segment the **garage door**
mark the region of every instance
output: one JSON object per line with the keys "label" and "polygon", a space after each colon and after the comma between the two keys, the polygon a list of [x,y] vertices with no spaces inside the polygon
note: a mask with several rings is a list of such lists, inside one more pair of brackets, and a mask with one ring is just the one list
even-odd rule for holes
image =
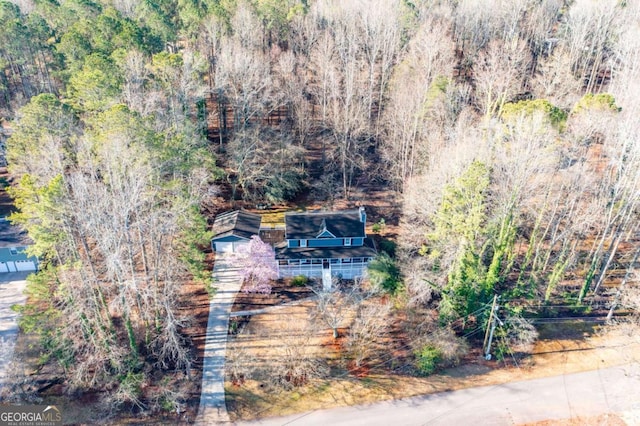
{"label": "garage door", "polygon": [[240,247],[245,246],[249,243],[246,241],[237,241],[235,242],[234,243],[234,252],[237,252]]}
{"label": "garage door", "polygon": [[35,271],[36,267],[35,262],[31,261],[24,260],[22,261],[16,261],[15,264],[17,271]]}
{"label": "garage door", "polygon": [[4,273],[9,272],[7,265],[5,262],[0,262],[0,273]]}
{"label": "garage door", "polygon": [[216,242],[215,245],[216,248],[216,252],[225,253],[232,253],[233,251],[234,245],[233,247],[233,242]]}

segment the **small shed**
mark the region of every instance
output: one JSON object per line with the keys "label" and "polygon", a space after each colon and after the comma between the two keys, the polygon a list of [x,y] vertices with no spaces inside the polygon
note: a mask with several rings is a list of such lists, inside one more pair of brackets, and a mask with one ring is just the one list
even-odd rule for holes
{"label": "small shed", "polygon": [[244,244],[247,244],[253,235],[259,235],[262,216],[242,210],[238,210],[221,214],[215,217],[212,229],[213,233],[212,243],[212,247],[215,252],[222,253],[232,253],[236,252],[238,248]]}

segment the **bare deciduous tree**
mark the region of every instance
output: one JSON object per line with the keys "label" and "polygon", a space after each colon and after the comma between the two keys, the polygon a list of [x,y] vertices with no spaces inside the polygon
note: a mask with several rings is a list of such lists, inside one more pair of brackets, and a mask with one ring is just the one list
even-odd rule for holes
{"label": "bare deciduous tree", "polygon": [[315,379],[325,378],[328,373],[328,368],[317,352],[316,348],[312,345],[311,338],[314,333],[314,329],[304,325],[288,322],[286,327],[274,341],[274,345],[277,349],[277,361],[271,365],[270,379],[275,386],[287,389],[304,385]]}
{"label": "bare deciduous tree", "polygon": [[349,287],[345,285],[334,283],[329,291],[322,288],[314,291],[317,297],[317,304],[312,315],[312,321],[321,321],[327,326],[332,329],[334,339],[339,338],[338,328],[344,325],[347,318],[349,318],[354,312],[361,300],[359,289],[354,285]]}
{"label": "bare deciduous tree", "polygon": [[244,198],[251,201],[264,200],[274,203],[292,199],[302,187],[304,148],[294,142],[284,129],[278,131],[256,127],[252,127],[236,133],[228,146],[230,158],[230,165],[233,171],[228,177],[232,186],[232,198],[235,198],[237,189],[242,189]]}
{"label": "bare deciduous tree", "polygon": [[581,0],[572,4],[567,17],[566,35],[567,47],[572,64],[572,70],[577,78],[581,79],[584,85],[586,93],[597,91],[598,84],[598,75],[608,63],[610,59],[615,38],[617,34],[617,18],[623,14],[618,3],[614,1],[593,2],[585,0]]}
{"label": "bare deciduous tree", "polygon": [[431,120],[430,112],[443,106],[437,102],[439,97],[444,97],[449,86],[453,84],[450,79],[452,74],[453,44],[442,37],[447,31],[447,24],[434,19],[429,19],[422,24],[410,45],[406,57],[396,69],[389,88],[389,100],[384,111],[384,138],[382,142],[383,153],[388,166],[388,172],[401,190],[414,176],[424,171],[428,164],[430,154],[434,149],[432,143],[437,136],[439,125],[430,126]]}
{"label": "bare deciduous tree", "polygon": [[307,71],[307,58],[295,55],[291,52],[285,52],[280,56],[277,67],[280,80],[279,86],[283,88],[283,99],[293,120],[298,145],[304,146],[306,139],[311,133],[314,125],[312,105],[310,101],[309,77]]}
{"label": "bare deciduous tree", "polygon": [[223,43],[216,65],[215,78],[215,87],[220,89],[225,97],[230,100],[233,107],[234,121],[234,131],[240,131],[246,129],[252,120],[260,119],[266,115],[269,109],[273,107],[272,78],[270,72],[270,64],[268,59],[262,52],[250,50],[239,41]]}
{"label": "bare deciduous tree", "polygon": [[356,367],[361,367],[362,363],[373,355],[380,346],[389,326],[391,307],[389,303],[378,303],[373,302],[364,304],[359,307],[357,315],[349,330],[346,346],[349,355],[354,361]]}
{"label": "bare deciduous tree", "polygon": [[[243,345],[239,344],[240,345],[235,345],[227,350],[225,358],[225,373],[229,379],[234,384],[241,384],[246,380],[252,378],[257,369],[256,364],[256,359],[250,351]],[[237,339],[248,339],[252,337],[246,333],[240,333]]]}
{"label": "bare deciduous tree", "polygon": [[486,118],[500,115],[503,105],[511,100],[522,88],[530,58],[524,42],[515,37],[502,43],[495,42],[489,43],[486,51],[481,53],[474,67],[477,94],[476,98],[479,108]]}

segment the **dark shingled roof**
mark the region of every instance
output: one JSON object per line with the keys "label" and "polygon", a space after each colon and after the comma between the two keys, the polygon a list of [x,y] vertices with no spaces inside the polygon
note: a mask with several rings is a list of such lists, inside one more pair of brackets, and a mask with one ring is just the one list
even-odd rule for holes
{"label": "dark shingled roof", "polygon": [[32,242],[25,231],[23,231],[20,227],[12,225],[9,221],[4,218],[0,218],[0,248],[15,247],[21,247],[30,245]]}
{"label": "dark shingled roof", "polygon": [[365,224],[361,221],[360,212],[358,209],[338,212],[319,212],[289,213],[285,213],[286,239],[315,239],[323,230],[325,226],[327,230],[337,238],[348,238],[365,237]]}
{"label": "dark shingled roof", "polygon": [[223,238],[229,236],[236,236],[249,239],[254,235],[258,235],[260,230],[261,216],[247,212],[243,210],[238,210],[224,213],[216,216],[212,229],[213,233],[213,239]]}
{"label": "dark shingled roof", "polygon": [[369,238],[365,238],[363,246],[331,247],[311,248],[307,247],[303,248],[299,247],[293,248],[288,248],[286,242],[281,243],[275,247],[276,255],[276,259],[339,259],[348,258],[371,257],[375,257],[377,253],[372,240]]}

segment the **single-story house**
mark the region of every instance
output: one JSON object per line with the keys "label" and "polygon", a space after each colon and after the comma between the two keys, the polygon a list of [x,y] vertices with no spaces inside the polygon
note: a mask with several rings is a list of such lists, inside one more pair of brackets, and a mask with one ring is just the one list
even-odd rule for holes
{"label": "single-story house", "polygon": [[212,247],[215,252],[222,253],[234,253],[242,245],[247,244],[253,235],[259,235],[261,222],[261,216],[242,210],[227,212],[215,217],[212,229],[213,234],[212,243]]}
{"label": "single-story house", "polygon": [[36,257],[27,255],[26,250],[31,241],[25,232],[20,227],[13,225],[4,217],[0,217],[0,273],[27,271],[36,271],[38,267],[38,262]]}

